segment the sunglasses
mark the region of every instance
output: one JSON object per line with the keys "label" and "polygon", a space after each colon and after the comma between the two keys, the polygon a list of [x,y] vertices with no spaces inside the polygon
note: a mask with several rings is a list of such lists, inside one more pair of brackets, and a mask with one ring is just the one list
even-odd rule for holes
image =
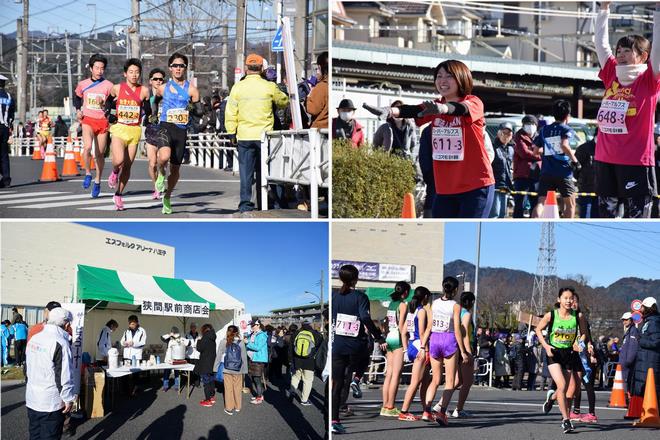
{"label": "sunglasses", "polygon": [[170,67],[173,68],[186,68],[187,66],[188,65],[184,64],[180,63],[182,64],[171,64]]}
{"label": "sunglasses", "polygon": [[164,80],[164,78],[162,77],[155,77],[151,78],[152,81],[156,81],[163,82]]}

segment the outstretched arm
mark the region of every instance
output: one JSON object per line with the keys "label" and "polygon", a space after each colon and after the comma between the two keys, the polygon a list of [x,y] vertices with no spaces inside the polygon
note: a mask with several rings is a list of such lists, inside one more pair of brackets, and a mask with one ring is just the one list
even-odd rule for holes
{"label": "outstretched arm", "polygon": [[656,77],[660,74],[660,2],[656,3],[656,8],[654,12],[653,29],[652,47],[650,57],[650,62],[653,69],[653,72]]}
{"label": "outstretched arm", "polygon": [[601,3],[601,9],[596,16],[595,29],[595,46],[600,66],[603,68],[612,53],[609,42],[609,32],[608,28],[609,10],[609,6],[611,2],[607,1]]}

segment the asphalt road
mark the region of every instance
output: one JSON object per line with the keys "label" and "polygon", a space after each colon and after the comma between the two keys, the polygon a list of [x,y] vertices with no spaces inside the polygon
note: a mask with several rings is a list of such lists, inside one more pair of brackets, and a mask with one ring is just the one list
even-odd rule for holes
{"label": "asphalt road", "polygon": [[[254,211],[247,215],[238,214],[239,192],[239,177],[231,172],[183,165],[181,169],[181,176],[172,198],[173,215],[166,216],[161,213],[162,203],[158,200],[152,200],[153,186],[148,174],[146,159],[137,159],[133,165],[130,181],[124,195],[125,211],[116,212],[112,200],[113,191],[107,186],[107,178],[111,170],[108,158],[101,182],[101,196],[92,200],[89,190],[82,189],[83,175],[63,178],[56,182],[39,182],[44,161],[34,161],[27,157],[10,157],[12,184],[11,188],[0,189],[0,218],[109,218],[113,219],[136,218],[208,218],[231,217],[272,218],[309,218],[309,212],[292,209]],[[62,159],[57,158],[58,173],[62,170]]]}
{"label": "asphalt road", "polygon": [[[631,422],[623,419],[625,411],[621,409],[608,409],[609,392],[596,392],[596,414],[599,418],[599,424],[585,424],[575,423],[576,429],[572,434],[563,434],[560,424],[561,416],[556,405],[548,416],[542,413],[541,408],[546,393],[539,391],[519,391],[501,390],[484,387],[472,387],[465,409],[473,413],[473,417],[468,419],[450,419],[448,428],[424,421],[409,422],[399,421],[395,418],[381,417],[379,413],[382,402],[381,388],[365,390],[362,399],[353,399],[350,395],[348,403],[354,411],[355,415],[341,419],[343,424],[347,428],[348,434],[334,437],[339,438],[371,439],[375,440],[392,439],[418,440],[447,438],[465,440],[478,439],[539,440],[567,438],[594,439],[602,440],[609,439],[660,439],[660,429],[643,429],[631,427]],[[405,385],[399,388],[396,406],[400,409],[405,391]],[[410,411],[420,416],[422,410],[417,397]],[[453,411],[458,395],[456,391],[448,411]],[[586,395],[583,391],[582,402],[583,411],[588,408]],[[442,392],[442,388],[438,389],[436,404]]]}
{"label": "asphalt road", "polygon": [[[217,395],[217,404],[210,408],[200,406],[199,401],[203,399],[203,390],[195,387],[189,400],[173,391],[161,392],[159,379],[155,376],[152,385],[145,384],[138,395],[132,398],[119,397],[115,405],[116,409],[102,418],[90,419],[77,426],[73,436],[64,435],[63,439],[97,440],[106,439],[149,439],[168,440],[172,439],[211,440],[287,440],[291,439],[320,440],[324,438],[323,405],[323,384],[316,378],[310,399],[312,406],[301,406],[298,401],[290,403],[280,390],[281,384],[274,385],[265,392],[263,405],[253,405],[249,403],[250,394],[243,394],[243,407],[239,414],[231,416],[224,413],[222,394]],[[9,440],[28,439],[28,422],[25,404],[25,385],[12,381],[2,381],[2,417],[1,438]]]}

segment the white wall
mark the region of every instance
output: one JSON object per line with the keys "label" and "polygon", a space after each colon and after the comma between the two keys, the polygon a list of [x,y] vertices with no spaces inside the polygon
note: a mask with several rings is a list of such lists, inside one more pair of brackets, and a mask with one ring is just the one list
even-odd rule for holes
{"label": "white wall", "polygon": [[[3,222],[0,228],[0,297],[3,305],[33,306],[43,308],[48,301],[55,300],[62,302],[71,301],[75,282],[75,270],[77,263],[117,270],[170,277],[174,277],[175,249],[172,247],[73,223],[57,222]],[[108,244],[108,239],[115,240],[135,245],[131,248]],[[138,244],[144,247],[165,251],[164,255],[137,249]]]}

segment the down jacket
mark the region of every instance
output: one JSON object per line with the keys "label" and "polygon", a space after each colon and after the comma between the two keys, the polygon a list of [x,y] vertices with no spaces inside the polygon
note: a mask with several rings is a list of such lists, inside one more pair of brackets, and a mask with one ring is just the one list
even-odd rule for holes
{"label": "down jacket", "polygon": [[656,393],[660,393],[660,314],[656,313],[645,318],[641,328],[639,343],[639,347],[634,366],[631,370],[632,375],[629,379],[632,394],[638,396],[643,396],[645,387],[648,369],[652,368],[654,372],[656,389]]}

